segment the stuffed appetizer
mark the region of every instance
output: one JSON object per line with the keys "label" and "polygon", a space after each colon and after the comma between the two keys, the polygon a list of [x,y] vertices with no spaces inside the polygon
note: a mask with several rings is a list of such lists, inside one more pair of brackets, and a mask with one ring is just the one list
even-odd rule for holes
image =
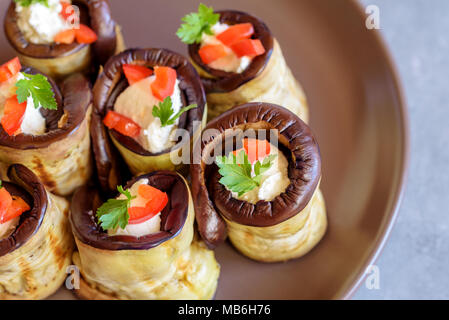
{"label": "stuffed appetizer", "polygon": [[72,203],[70,219],[78,250],[74,253],[73,260],[80,270],[82,277],[80,289],[75,292],[83,299],[211,299],[216,289],[219,272],[219,266],[215,260],[213,251],[207,249],[203,242],[197,240],[194,234],[194,210],[189,188],[184,178],[177,173],[169,171],[158,171],[133,178],[125,187],[117,186],[118,193],[116,197],[103,202],[95,189],[83,187],[75,193]]}
{"label": "stuffed appetizer", "polygon": [[268,28],[261,20],[246,13],[231,10],[215,12],[201,3],[197,13],[190,14],[182,18],[184,22],[177,32],[178,37],[187,44],[191,61],[198,71],[205,87],[209,109],[209,118],[214,118],[233,106],[249,102],[269,102],[284,106],[297,115],[304,121],[308,122],[308,108],[303,90],[292,74],[285,61],[278,43]]}
{"label": "stuffed appetizer", "polygon": [[124,49],[124,45],[120,30],[111,17],[108,0],[13,0],[7,12],[5,19],[5,31],[8,39],[23,63],[36,68],[56,79],[63,78],[75,72],[95,72],[91,66],[105,63],[109,57]]}
{"label": "stuffed appetizer", "polygon": [[0,162],[7,165],[15,163],[23,164],[34,172],[46,186],[49,191],[61,195],[71,194],[76,188],[82,185],[89,179],[91,172],[91,162],[89,126],[92,95],[89,82],[85,77],[79,74],[75,74],[62,81],[61,91],[54,81],[31,67],[21,67],[18,57],[0,66]]}
{"label": "stuffed appetizer", "polygon": [[91,129],[98,172],[102,185],[115,186],[116,182],[108,180],[117,175],[114,165],[113,146],[109,144],[109,137],[128,165],[133,174],[158,170],[181,170],[183,163],[173,163],[173,156],[182,153],[186,143],[190,145],[191,138],[181,139],[186,136],[178,136],[179,128],[190,137],[200,133],[202,125],[206,120],[207,109],[205,95],[201,82],[194,68],[183,56],[165,49],[129,49],[110,59],[96,82],[93,90],[95,107]]}
{"label": "stuffed appetizer", "polygon": [[44,186],[33,172],[21,165],[12,165],[8,171],[9,182],[2,181],[0,188],[0,300],[35,299],[43,299],[54,293],[62,284],[67,276],[66,269],[70,264],[74,245],[68,221],[68,213],[69,205],[67,200],[47,192]]}
{"label": "stuffed appetizer", "polygon": [[[233,245],[245,255],[253,259],[266,262],[284,261],[302,256],[314,247],[324,235],[327,224],[325,205],[319,186],[321,175],[321,162],[318,146],[308,126],[294,114],[286,109],[276,105],[265,103],[249,103],[229,110],[210,122],[204,131],[198,155],[191,166],[192,190],[199,231],[208,246],[212,248],[218,245],[228,235]],[[217,150],[222,150],[221,154],[211,158]],[[209,129],[216,133],[205,136]]]}

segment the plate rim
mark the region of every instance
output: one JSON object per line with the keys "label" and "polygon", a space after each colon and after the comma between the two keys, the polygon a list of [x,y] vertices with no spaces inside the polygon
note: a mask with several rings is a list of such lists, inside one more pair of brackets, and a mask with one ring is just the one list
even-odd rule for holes
{"label": "plate rim", "polygon": [[[387,225],[380,230],[374,243],[374,248],[369,256],[356,273],[355,280],[337,293],[336,298],[339,299],[348,300],[352,298],[360,287],[365,277],[365,273],[368,267],[376,263],[384,249],[385,245],[389,239],[393,228],[397,220],[404,196],[408,179],[410,160],[410,123],[408,110],[405,93],[401,80],[400,73],[388,46],[380,31],[376,29],[372,29],[375,42],[385,59],[386,65],[391,74],[393,85],[398,97],[400,126],[399,130],[402,138],[402,144],[399,180],[394,191],[393,205],[387,212],[386,218],[388,219]],[[350,4],[361,18],[365,19],[365,13],[363,5],[359,0],[350,0]]]}

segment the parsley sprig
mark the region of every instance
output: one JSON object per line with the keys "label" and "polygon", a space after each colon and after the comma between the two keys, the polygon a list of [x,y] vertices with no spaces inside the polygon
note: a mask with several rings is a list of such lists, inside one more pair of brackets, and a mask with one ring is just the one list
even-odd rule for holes
{"label": "parsley sprig", "polygon": [[15,2],[23,7],[27,7],[31,5],[32,4],[36,3],[40,3],[46,6],[47,7],[49,7],[48,0],[14,0]]}
{"label": "parsley sprig", "polygon": [[182,18],[183,23],[177,31],[176,34],[181,40],[183,42],[187,44],[199,43],[201,42],[202,34],[205,33],[209,35],[213,34],[211,27],[218,22],[220,16],[219,14],[215,14],[212,7],[208,7],[201,3],[198,8],[198,13],[191,13]]}
{"label": "parsley sprig", "polygon": [[227,156],[217,157],[216,162],[219,168],[219,172],[222,177],[219,182],[233,192],[237,192],[239,197],[255,188],[260,186],[263,172],[264,173],[272,166],[272,162],[277,155],[273,154],[266,156],[261,163],[259,160],[254,163],[254,176],[252,173],[253,165],[249,162],[248,157],[245,151],[243,150],[237,153],[237,156],[231,153]]}
{"label": "parsley sprig", "polygon": [[169,125],[173,125],[178,118],[185,112],[189,110],[197,107],[197,104],[192,104],[188,106],[182,108],[175,114],[174,110],[172,107],[172,101],[170,97],[165,97],[164,101],[160,102],[158,106],[154,106],[152,111],[152,115],[160,119],[161,123],[161,128]]}
{"label": "parsley sprig", "polygon": [[137,197],[131,195],[131,194],[128,190],[124,190],[122,186],[118,186],[117,189],[120,193],[126,196],[126,199],[110,199],[105,203],[97,209],[96,215],[98,219],[101,223],[102,230],[114,229],[118,226],[123,230],[128,224],[129,217],[128,210],[130,206],[131,201]]}
{"label": "parsley sprig", "polygon": [[27,101],[28,97],[31,96],[33,100],[35,109],[40,106],[46,109],[56,110],[58,108],[52,87],[47,78],[41,74],[37,74],[33,75],[25,73],[21,73],[25,78],[18,81],[16,83],[17,90],[16,91],[18,102],[21,103]]}

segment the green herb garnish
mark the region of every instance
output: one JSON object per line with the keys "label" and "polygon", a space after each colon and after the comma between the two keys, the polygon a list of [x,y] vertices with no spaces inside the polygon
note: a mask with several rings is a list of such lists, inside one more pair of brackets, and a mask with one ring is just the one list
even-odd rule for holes
{"label": "green herb garnish", "polygon": [[262,162],[256,161],[254,165],[254,177],[252,174],[252,166],[245,151],[241,150],[237,155],[237,156],[231,153],[227,156],[217,157],[216,162],[219,168],[219,172],[222,177],[219,182],[233,192],[236,192],[240,196],[253,189],[260,186],[262,175],[265,172],[271,167],[272,163],[276,156],[275,153],[264,158]]}
{"label": "green herb garnish", "polygon": [[165,97],[164,101],[160,102],[158,106],[154,106],[152,112],[152,116],[159,118],[161,122],[161,126],[164,127],[168,125],[173,125],[178,118],[185,112],[189,110],[197,107],[197,104],[192,104],[186,107],[181,108],[179,112],[175,114],[172,106],[172,101],[170,97]]}
{"label": "green herb garnish", "polygon": [[48,0],[14,0],[14,2],[15,2],[23,7],[27,7],[31,5],[32,4],[36,3],[40,3],[46,6],[47,7],[49,7]]}
{"label": "green herb garnish", "polygon": [[176,33],[181,40],[183,42],[187,44],[199,43],[201,42],[202,34],[205,33],[209,35],[213,34],[211,27],[218,22],[220,16],[219,14],[215,14],[212,7],[208,7],[201,3],[198,8],[198,13],[191,13],[182,18],[183,23]]}
{"label": "green herb garnish", "polygon": [[105,203],[97,209],[96,215],[101,223],[102,230],[114,229],[118,226],[123,230],[128,224],[129,217],[128,210],[132,199],[136,198],[135,196],[131,196],[131,194],[128,190],[124,190],[122,186],[118,186],[117,189],[121,194],[125,195],[127,199],[110,199]]}
{"label": "green herb garnish", "polygon": [[40,74],[33,75],[25,73],[21,74],[26,78],[21,80],[17,81],[16,85],[17,89],[16,91],[18,102],[21,103],[27,101],[28,97],[31,96],[33,100],[35,109],[40,107],[40,106],[46,109],[55,110],[58,108],[52,87],[47,78]]}

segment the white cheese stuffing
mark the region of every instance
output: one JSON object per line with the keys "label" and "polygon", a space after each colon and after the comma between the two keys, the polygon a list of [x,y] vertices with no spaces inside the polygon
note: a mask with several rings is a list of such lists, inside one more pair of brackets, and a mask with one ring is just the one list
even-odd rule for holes
{"label": "white cheese stuffing", "polygon": [[48,8],[45,4],[39,3],[34,3],[26,7],[16,4],[16,12],[18,16],[17,24],[24,37],[30,42],[36,44],[49,44],[54,43],[54,37],[59,33],[70,28],[70,26],[63,18],[60,14],[62,10],[62,6],[59,0],[48,0]]}
{"label": "white cheese stuffing", "polygon": [[[155,76],[152,75],[130,86],[121,93],[116,100],[114,107],[115,111],[131,119],[139,125],[142,129],[139,137],[136,139],[143,148],[153,153],[157,153],[172,147],[176,142],[173,138],[179,122],[179,117],[175,122],[175,124],[162,127],[160,119],[152,115],[153,107],[158,105],[160,102],[157,98],[153,96],[151,89],[151,83],[155,80]],[[171,97],[174,114],[180,111],[182,107],[181,91],[179,87],[179,80],[176,80],[174,91]]]}
{"label": "white cheese stuffing", "polygon": [[[252,57],[244,56],[240,58],[227,46],[223,45],[227,54],[227,55],[208,64],[208,66],[214,69],[229,72],[240,73],[244,71],[250,64],[252,60]],[[203,32],[201,46],[207,45],[211,45],[222,44],[215,36],[226,30],[229,26],[225,24],[219,22],[212,26],[211,29],[214,35],[208,35]]]}
{"label": "white cheese stuffing", "polygon": [[16,217],[4,223],[0,223],[0,240],[7,238],[14,232],[19,222],[20,218],[21,217]]}
{"label": "white cheese stuffing", "polygon": [[[146,221],[138,224],[128,224],[123,230],[119,227],[115,230],[108,230],[108,234],[112,236],[115,235],[127,235],[132,236],[139,237],[159,232],[160,231],[161,217],[161,213],[158,214]],[[145,207],[147,200],[138,195],[138,190],[139,186],[143,184],[148,184],[148,179],[139,179],[132,187],[128,189],[132,196],[136,196],[136,198],[131,200],[130,207]],[[125,195],[121,194],[117,199],[126,199]]]}
{"label": "white cheese stuffing", "polygon": [[44,134],[46,130],[46,121],[40,112],[41,106],[35,108],[33,100],[31,96],[27,100],[27,105],[21,126],[21,131],[23,134],[38,135]]}
{"label": "white cheese stuffing", "polygon": [[[261,200],[270,201],[283,192],[284,192],[290,183],[288,175],[288,161],[281,151],[273,145],[271,143],[270,154],[275,154],[277,155],[273,161],[271,167],[261,175],[262,177],[260,187],[256,187],[248,192],[239,197],[237,193],[232,192],[232,196],[237,199],[249,202],[255,204]],[[255,175],[253,169],[252,175]]]}
{"label": "white cheese stuffing", "polygon": [[[27,105],[21,126],[21,133],[25,134],[36,135],[44,134],[46,130],[46,121],[40,112],[41,106],[35,108],[33,100],[30,95],[27,100]],[[14,95],[16,90],[15,83],[20,80],[24,79],[23,73],[18,73],[16,76],[3,83],[0,84],[0,119],[3,115],[4,111],[4,107],[6,100]]]}

